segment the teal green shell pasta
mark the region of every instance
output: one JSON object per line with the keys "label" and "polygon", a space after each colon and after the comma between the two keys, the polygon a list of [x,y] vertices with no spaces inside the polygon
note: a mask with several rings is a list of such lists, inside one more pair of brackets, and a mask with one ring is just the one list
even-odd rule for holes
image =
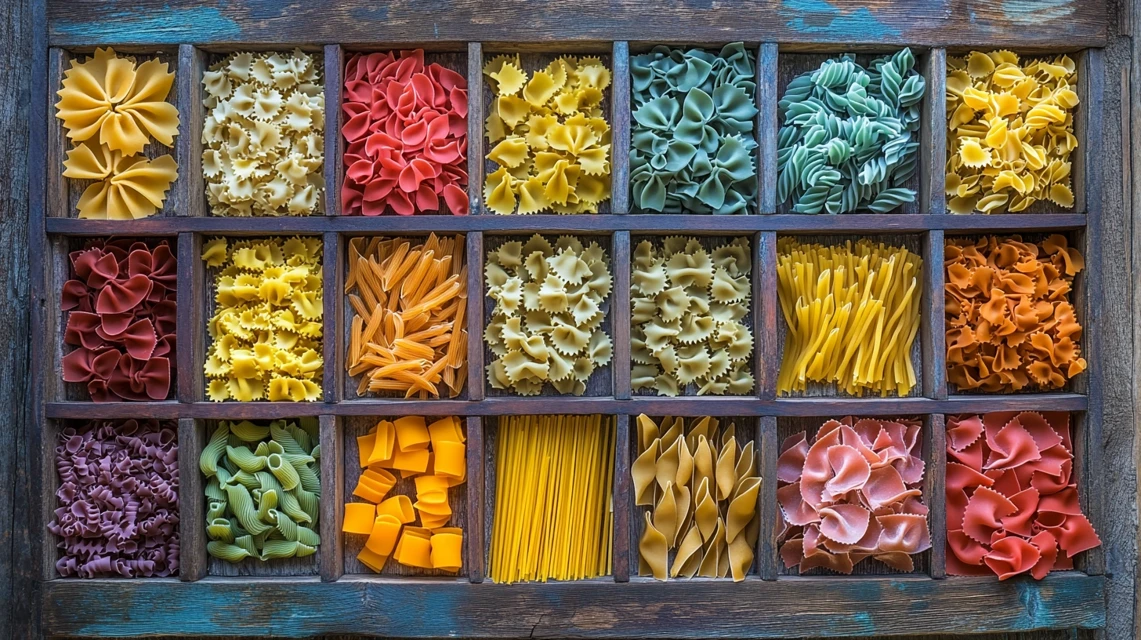
{"label": "teal green shell pasta", "polygon": [[862,210],[886,214],[915,199],[915,192],[903,186],[916,174],[919,142],[916,138],[921,125],[921,103],[925,89],[924,78],[915,71],[915,59],[909,48],[888,56],[877,58],[865,69],[850,54],[824,61],[816,70],[798,76],[788,84],[778,106],[781,125],[778,135],[778,202],[790,204],[793,212],[811,214],[823,213],[836,214]]}
{"label": "teal green shell pasta", "polygon": [[207,480],[205,484],[208,554],[227,562],[239,562],[253,557],[261,561],[314,555],[321,539],[317,533],[320,487],[316,421],[289,422],[282,420],[263,425],[250,422],[222,422],[212,434],[200,457],[199,466]]}
{"label": "teal green shell pasta", "polygon": [[632,107],[632,146],[629,159],[632,203],[637,211],[648,213],[696,213],[741,214],[754,212],[757,188],[754,129],[756,113],[754,59],[741,42],[727,45],[717,54],[699,49],[681,50],[658,45],[649,53],[631,57]]}

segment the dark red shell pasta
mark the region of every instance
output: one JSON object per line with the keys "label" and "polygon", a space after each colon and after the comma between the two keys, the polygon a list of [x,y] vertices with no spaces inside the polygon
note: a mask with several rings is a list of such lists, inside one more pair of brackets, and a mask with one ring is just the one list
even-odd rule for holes
{"label": "dark red shell pasta", "polygon": [[63,381],[85,384],[92,400],[97,402],[127,400],[137,401],[166,400],[170,391],[176,340],[176,257],[165,240],[154,244],[126,240],[92,241],[84,249],[70,253],[73,277],[64,284],[61,294],[61,307],[66,317],[64,344],[76,347],[62,358]]}
{"label": "dark red shell pasta", "polygon": [[399,215],[410,215],[429,211],[462,215],[468,212],[466,159],[467,155],[467,84],[463,75],[435,63],[425,65],[423,50],[353,55],[346,64],[343,108],[345,121],[342,131],[347,143],[344,159],[345,177],[342,186],[343,209],[346,214],[375,216],[390,211]]}

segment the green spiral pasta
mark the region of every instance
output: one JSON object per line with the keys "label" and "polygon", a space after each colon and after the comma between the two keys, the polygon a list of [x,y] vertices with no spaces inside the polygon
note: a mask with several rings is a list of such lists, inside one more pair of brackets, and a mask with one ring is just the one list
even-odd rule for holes
{"label": "green spiral pasta", "polygon": [[864,69],[850,54],[824,61],[819,67],[790,81],[778,105],[782,125],[778,134],[778,202],[791,204],[793,212],[809,214],[825,213],[836,214],[864,210],[886,214],[915,199],[915,192],[904,186],[917,171],[918,133],[921,122],[921,103],[925,89],[924,78],[914,70],[915,58],[907,47],[890,56],[876,58]]}

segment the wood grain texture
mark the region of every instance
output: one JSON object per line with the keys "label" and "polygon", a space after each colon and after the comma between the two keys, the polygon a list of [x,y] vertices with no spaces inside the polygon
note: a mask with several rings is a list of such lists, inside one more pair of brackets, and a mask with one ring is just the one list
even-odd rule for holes
{"label": "wood grain texture", "polygon": [[[633,508],[632,483],[630,468],[635,440],[630,428],[630,415],[622,414],[616,417],[615,458],[615,473],[611,506],[613,514],[613,569],[614,581],[618,583],[629,582],[631,574],[637,575],[638,558],[637,531],[641,531],[642,508]],[[636,512],[636,521],[632,522],[632,516]]]}
{"label": "wood grain texture", "polygon": [[482,233],[474,232],[466,235],[466,263],[468,267],[467,307],[465,312],[468,325],[467,360],[467,397],[473,401],[483,400],[485,396],[484,351],[483,330],[484,324],[484,281],[483,272],[484,238]]}
{"label": "wood grain texture", "polygon": [[60,48],[53,48],[48,51],[46,77],[46,96],[37,100],[43,102],[44,115],[41,121],[46,133],[40,164],[44,174],[44,217],[68,217],[72,215],[68,207],[68,188],[67,179],[62,176],[68,143],[62,125],[62,121],[55,117],[56,92],[61,88],[65,68],[68,64],[68,53]]}
{"label": "wood grain texture", "polygon": [[928,574],[934,579],[942,579],[946,577],[946,438],[945,416],[938,414],[925,416],[923,427],[923,435],[924,459],[927,464],[924,473],[923,500],[929,509],[928,522],[932,543],[928,569]]}
{"label": "wood grain texture", "polygon": [[940,230],[926,232],[922,239],[922,291],[920,344],[924,369],[922,391],[924,396],[935,399],[943,399],[947,398],[945,326],[944,271],[944,232]]}
{"label": "wood grain texture", "polygon": [[772,214],[776,212],[777,174],[776,154],[778,141],[778,109],[777,105],[779,89],[777,83],[778,55],[778,44],[768,41],[758,48],[756,97],[758,110],[757,121],[759,186],[758,191],[758,214]]}
{"label": "wood grain texture", "polygon": [[343,559],[346,543],[342,528],[345,494],[345,478],[349,473],[350,467],[346,467],[346,459],[344,442],[347,429],[345,420],[329,415],[321,415],[319,419],[319,442],[321,449],[319,476],[321,480],[320,523],[319,532],[322,541],[318,551],[320,577],[323,582],[334,582],[344,574]]}
{"label": "wood grain texture", "polygon": [[629,156],[631,145],[631,101],[629,44],[624,41],[613,42],[612,55],[613,66],[611,72],[612,80],[611,91],[612,99],[609,120],[611,127],[611,181],[612,187],[611,210],[613,214],[625,214],[630,212],[630,179]]}
{"label": "wood grain texture", "polygon": [[327,403],[339,401],[343,396],[345,389],[345,343],[348,339],[345,321],[344,270],[340,267],[345,263],[346,248],[341,246],[341,236],[334,232],[328,232],[323,235],[322,258],[322,292],[323,315],[322,356],[323,360],[322,381],[323,391],[321,399]]}
{"label": "wood grain texture", "polygon": [[614,263],[612,295],[614,299],[613,316],[613,332],[612,336],[614,372],[613,395],[616,399],[624,400],[631,398],[631,376],[632,362],[630,357],[631,307],[631,292],[630,288],[631,270],[631,239],[628,231],[618,231],[613,235]]}
{"label": "wood grain texture", "polygon": [[202,306],[196,302],[201,299],[200,257],[201,253],[201,237],[191,233],[181,233],[178,237],[176,253],[178,264],[181,268],[181,275],[176,279],[177,293],[176,320],[176,366],[177,398],[183,402],[191,402],[202,399],[204,395],[204,377],[199,363],[204,363],[204,342],[195,338],[204,326]]}
{"label": "wood grain texture", "polygon": [[467,572],[470,582],[478,584],[483,582],[485,572],[484,561],[484,501],[485,473],[484,428],[480,417],[469,417],[465,419],[467,432],[467,480],[466,485],[467,501],[467,527],[464,533]]}
{"label": "wood grain texture", "polygon": [[179,135],[175,142],[175,159],[179,167],[178,177],[172,186],[172,199],[178,204],[172,208],[176,216],[205,216],[207,209],[204,180],[201,163],[203,147],[201,133],[204,116],[202,76],[206,66],[207,56],[206,52],[191,45],[182,44],[178,50],[178,65],[175,81],[177,85],[177,106],[180,120]]}
{"label": "wood grain texture", "polygon": [[758,309],[755,334],[756,351],[754,355],[757,365],[756,377],[758,394],[762,400],[771,401],[777,397],[776,391],[782,346],[778,329],[779,300],[778,296],[777,249],[777,237],[775,232],[761,232],[756,247],[757,254],[754,275],[761,296],[753,296]]}
{"label": "wood grain texture", "polygon": [[757,558],[758,573],[763,580],[770,581],[776,580],[781,570],[778,540],[781,528],[777,498],[778,479],[777,469],[780,441],[778,437],[778,425],[777,418],[772,416],[762,416],[758,421],[759,437],[759,467],[762,479],[760,495],[761,501],[760,509],[761,527],[756,554]]}
{"label": "wood grain texture", "polygon": [[946,213],[945,179],[947,118],[946,109],[946,49],[936,48],[929,51],[920,68],[926,83],[926,90],[922,104],[919,156],[920,174],[919,208],[920,213],[939,214]]}
{"label": "wood grain texture", "polygon": [[179,580],[191,582],[203,579],[207,575],[206,528],[205,517],[206,513],[203,476],[199,467],[199,460],[204,444],[204,429],[195,419],[183,418],[178,421],[179,463],[180,554]]}
{"label": "wood grain texture", "polygon": [[467,46],[468,118],[468,144],[467,151],[469,210],[471,215],[481,214],[482,207],[483,165],[485,153],[484,121],[485,117],[484,108],[483,76],[482,72],[483,58],[481,42],[469,42]]}
{"label": "wood grain texture", "polygon": [[341,108],[343,97],[345,61],[343,47],[335,44],[326,44],[324,48],[324,93],[326,110],[324,144],[324,207],[326,216],[342,215],[341,187],[344,173],[343,161],[344,153],[344,139],[340,132],[343,125],[344,114]]}

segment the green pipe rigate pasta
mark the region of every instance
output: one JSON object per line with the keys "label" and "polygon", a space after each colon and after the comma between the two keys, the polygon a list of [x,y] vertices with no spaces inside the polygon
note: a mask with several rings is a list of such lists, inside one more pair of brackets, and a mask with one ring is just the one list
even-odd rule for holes
{"label": "green pipe rigate pasta", "polygon": [[238,562],[251,557],[264,561],[278,558],[303,557],[315,554],[321,536],[315,530],[318,519],[320,486],[319,465],[315,456],[318,424],[316,420],[302,420],[300,426],[283,420],[261,425],[249,422],[222,422],[213,433],[200,458],[200,468],[206,477],[208,554],[228,562]]}
{"label": "green pipe rigate pasta", "polygon": [[915,191],[903,187],[917,171],[919,141],[915,139],[921,123],[921,104],[925,89],[924,78],[915,71],[915,57],[907,47],[891,55],[874,59],[865,70],[850,54],[824,61],[818,69],[797,76],[788,85],[778,105],[782,125],[778,134],[778,202],[791,203],[793,212],[811,214],[823,213],[838,214],[863,209],[885,214],[915,199]]}
{"label": "green pipe rigate pasta", "polygon": [[643,212],[740,214],[755,212],[757,181],[754,140],[756,75],[753,57],[740,42],[727,45],[717,54],[699,49],[682,50],[661,46],[631,58],[632,106],[632,147],[629,160],[633,206]]}

